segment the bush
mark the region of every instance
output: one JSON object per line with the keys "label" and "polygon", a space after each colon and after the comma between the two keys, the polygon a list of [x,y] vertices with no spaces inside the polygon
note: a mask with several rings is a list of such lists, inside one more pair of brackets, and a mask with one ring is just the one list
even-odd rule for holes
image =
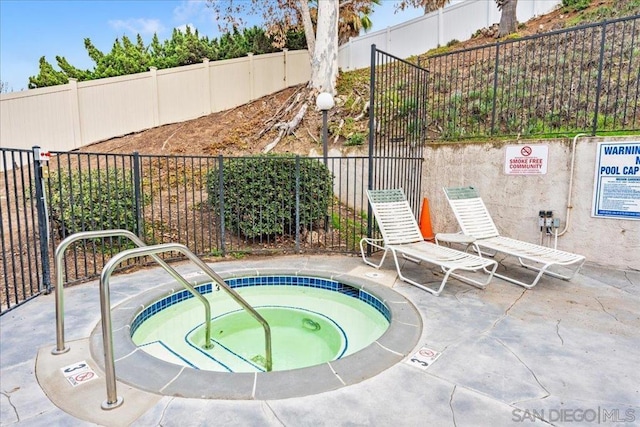
{"label": "bush", "polygon": [[51,172],[47,181],[48,185],[49,209],[53,224],[61,238],[80,231],[88,231],[108,229],[125,229],[135,233],[137,228],[135,195],[131,171],[112,170],[87,173],[70,172],[63,170]]}
{"label": "bush", "polygon": [[347,146],[359,146],[364,145],[367,136],[363,133],[359,132],[354,132],[356,133],[353,133],[348,136],[344,145]]}
{"label": "bush", "polygon": [[[296,157],[292,156],[261,155],[252,157],[229,159],[223,165],[224,210],[225,226],[240,232],[247,238],[251,238],[263,235],[283,234],[295,231],[296,217]],[[299,167],[299,212],[300,224],[310,227],[316,221],[325,220],[332,195],[332,175],[322,163],[314,159],[300,158]],[[215,209],[219,209],[219,169],[213,169],[208,173],[207,186],[209,204]]]}
{"label": "bush", "polygon": [[589,7],[590,3],[590,0],[562,0],[562,6],[568,11],[580,11],[585,9]]}

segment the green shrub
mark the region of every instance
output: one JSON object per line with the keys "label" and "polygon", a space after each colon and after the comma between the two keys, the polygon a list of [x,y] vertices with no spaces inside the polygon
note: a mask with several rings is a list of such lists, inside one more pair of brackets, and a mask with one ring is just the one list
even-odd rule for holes
{"label": "green shrub", "polygon": [[111,169],[107,171],[95,171],[90,174],[86,173],[70,172],[63,170],[50,172],[47,182],[48,186],[49,208],[53,225],[61,238],[77,232],[110,229],[125,229],[135,233],[137,228],[136,205],[132,175],[130,171]]}
{"label": "green shrub", "polygon": [[[225,226],[242,233],[245,237],[250,238],[266,235],[280,235],[295,231],[296,217],[296,157],[289,155],[282,156],[270,155],[260,155],[251,157],[228,159],[223,166],[224,212]],[[314,159],[300,158],[299,167],[299,224],[309,226],[320,220],[326,220],[327,210],[333,194],[332,173],[321,163]],[[208,201],[215,210],[219,209],[219,169],[213,169],[208,174],[207,181]]]}
{"label": "green shrub", "polygon": [[578,11],[583,10],[589,7],[590,3],[590,0],[562,0],[562,6],[568,11]]}
{"label": "green shrub", "polygon": [[356,132],[348,135],[344,144],[346,146],[359,146],[364,145],[367,135],[364,133],[358,132]]}

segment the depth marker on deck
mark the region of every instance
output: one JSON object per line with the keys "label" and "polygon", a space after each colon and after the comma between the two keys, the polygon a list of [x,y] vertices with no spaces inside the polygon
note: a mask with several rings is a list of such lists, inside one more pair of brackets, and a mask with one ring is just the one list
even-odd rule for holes
{"label": "depth marker on deck", "polygon": [[412,365],[421,369],[426,370],[429,366],[435,362],[442,353],[429,348],[424,346],[410,358],[404,362]]}
{"label": "depth marker on deck", "polygon": [[98,376],[89,366],[85,361],[81,361],[61,368],[62,373],[70,384],[74,387],[98,378]]}

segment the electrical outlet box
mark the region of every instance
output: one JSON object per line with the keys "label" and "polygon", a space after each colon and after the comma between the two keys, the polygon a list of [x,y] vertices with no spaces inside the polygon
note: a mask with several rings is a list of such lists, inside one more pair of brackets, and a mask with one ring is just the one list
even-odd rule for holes
{"label": "electrical outlet box", "polygon": [[544,210],[540,210],[538,216],[539,214],[539,219],[538,224],[540,228],[541,232],[545,224],[545,212]]}
{"label": "electrical outlet box", "polygon": [[555,228],[559,228],[560,226],[560,219],[558,218],[554,218],[553,221],[553,227]]}

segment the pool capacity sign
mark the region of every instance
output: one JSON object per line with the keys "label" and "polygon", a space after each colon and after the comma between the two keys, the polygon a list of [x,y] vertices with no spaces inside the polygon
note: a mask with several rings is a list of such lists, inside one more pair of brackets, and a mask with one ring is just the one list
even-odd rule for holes
{"label": "pool capacity sign", "polygon": [[541,175],[547,173],[548,155],[548,145],[511,145],[506,147],[505,158],[504,173],[508,175]]}
{"label": "pool capacity sign", "polygon": [[592,216],[597,217],[640,220],[640,142],[598,142],[595,166],[595,173]]}

